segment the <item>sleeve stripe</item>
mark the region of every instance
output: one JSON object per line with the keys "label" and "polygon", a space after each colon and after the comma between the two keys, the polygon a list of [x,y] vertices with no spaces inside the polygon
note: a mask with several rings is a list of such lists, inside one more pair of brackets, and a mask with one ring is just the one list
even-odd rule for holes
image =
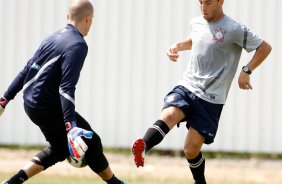
{"label": "sleeve stripe", "polygon": [[43,66],[33,78],[32,78],[23,86],[23,90],[24,90],[28,87],[34,82],[38,79],[41,74],[48,66],[57,61],[57,60],[60,56],[61,55],[57,56],[53,58],[44,64]]}
{"label": "sleeve stripe", "polygon": [[75,105],[75,101],[74,98],[73,98],[69,95],[66,93],[60,88],[59,91],[60,94],[66,99],[73,103],[73,105]]}
{"label": "sleeve stripe", "polygon": [[246,49],[247,39],[248,35],[248,31],[246,27],[244,27],[244,37],[243,44],[243,48]]}

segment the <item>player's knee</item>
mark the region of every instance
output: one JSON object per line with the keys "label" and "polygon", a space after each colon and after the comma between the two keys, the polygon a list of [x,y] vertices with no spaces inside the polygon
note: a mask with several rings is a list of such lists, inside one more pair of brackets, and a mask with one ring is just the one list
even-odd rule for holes
{"label": "player's knee", "polygon": [[184,149],[184,153],[186,157],[186,158],[190,159],[194,159],[199,153],[200,149],[199,151],[195,146],[189,145],[191,146],[185,146]]}
{"label": "player's knee", "polygon": [[102,152],[100,153],[96,153],[96,155],[91,157],[90,156],[86,157],[86,161],[88,165],[94,172],[98,174],[106,169],[109,165],[109,164],[104,154]]}
{"label": "player's knee", "polygon": [[107,160],[103,153],[103,148],[101,140],[98,134],[94,133],[93,138],[89,140],[83,139],[85,140],[87,145],[88,145],[88,149],[85,155],[85,157],[86,161],[89,166],[95,173],[99,173],[107,168],[108,166],[109,165]]}
{"label": "player's knee", "polygon": [[161,119],[168,125],[170,129],[176,125],[178,123],[184,118],[184,115],[180,108],[174,107],[169,107],[165,109],[164,109],[162,113]]}
{"label": "player's knee", "polygon": [[57,163],[58,162],[65,160],[68,155],[66,152],[62,151],[57,151],[52,148],[52,147],[48,147],[44,149],[43,150],[33,157],[31,161],[35,163],[36,164],[40,165],[44,167],[44,169],[46,169],[51,166]]}

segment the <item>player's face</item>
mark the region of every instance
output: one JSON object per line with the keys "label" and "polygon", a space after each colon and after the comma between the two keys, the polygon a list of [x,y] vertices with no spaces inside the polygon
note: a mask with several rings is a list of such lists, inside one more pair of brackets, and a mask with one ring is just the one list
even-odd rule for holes
{"label": "player's face", "polygon": [[218,20],[220,15],[221,15],[222,11],[222,5],[220,4],[220,0],[199,0],[200,6],[201,11],[204,18],[205,19],[209,22],[214,22]]}

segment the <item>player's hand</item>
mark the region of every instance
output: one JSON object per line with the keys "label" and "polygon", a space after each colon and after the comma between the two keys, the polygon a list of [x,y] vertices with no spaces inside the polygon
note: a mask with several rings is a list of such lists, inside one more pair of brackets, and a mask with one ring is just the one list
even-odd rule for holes
{"label": "player's hand", "polygon": [[0,97],[0,116],[1,116],[5,109],[5,108],[9,101],[4,97]]}
{"label": "player's hand", "polygon": [[77,127],[72,127],[67,134],[69,151],[71,156],[75,158],[79,158],[83,156],[87,150],[88,148],[87,144],[86,144],[82,138],[83,137],[90,139],[92,138],[93,134],[93,132],[92,131],[88,131],[84,129]]}
{"label": "player's hand", "polygon": [[252,89],[252,86],[250,82],[250,75],[244,72],[241,72],[239,77],[238,82],[240,88],[243,89],[247,90]]}
{"label": "player's hand", "polygon": [[179,57],[177,46],[178,45],[174,45],[170,47],[167,52],[167,55],[171,61],[176,62]]}

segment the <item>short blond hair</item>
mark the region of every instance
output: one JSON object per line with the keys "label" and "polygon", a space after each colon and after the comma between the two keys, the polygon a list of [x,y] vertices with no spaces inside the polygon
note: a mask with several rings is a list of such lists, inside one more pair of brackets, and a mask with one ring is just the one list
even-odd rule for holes
{"label": "short blond hair", "polygon": [[92,14],[93,17],[94,9],[91,2],[88,0],[72,0],[69,6],[68,11],[69,19],[75,21],[80,21],[84,19],[87,15]]}

